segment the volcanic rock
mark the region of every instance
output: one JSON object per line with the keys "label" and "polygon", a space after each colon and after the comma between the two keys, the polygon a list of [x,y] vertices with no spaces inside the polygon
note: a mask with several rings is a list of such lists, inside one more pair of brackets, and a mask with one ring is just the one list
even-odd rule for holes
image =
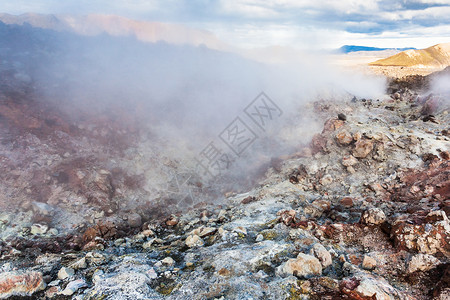
{"label": "volcanic rock", "polygon": [[418,271],[427,271],[433,268],[441,262],[438,259],[431,255],[427,254],[416,254],[408,261],[407,266],[407,273],[412,273]]}
{"label": "volcanic rock", "polygon": [[8,298],[12,296],[31,296],[36,292],[41,290],[45,288],[45,284],[43,280],[43,273],[30,271],[30,272],[21,273],[17,272],[10,272],[0,273],[0,299],[4,299]]}
{"label": "volcanic rock", "polygon": [[383,223],[386,219],[386,217],[384,213],[381,209],[377,208],[371,208],[365,211],[364,211],[361,217],[361,221],[363,224],[372,225],[377,225]]}
{"label": "volcanic rock", "polygon": [[336,134],[336,139],[339,144],[345,146],[350,144],[353,140],[353,138],[351,134],[346,130],[343,130]]}
{"label": "volcanic rock", "polygon": [[360,139],[355,143],[355,147],[353,151],[353,156],[357,158],[364,158],[372,151],[374,146],[372,141],[365,139]]}

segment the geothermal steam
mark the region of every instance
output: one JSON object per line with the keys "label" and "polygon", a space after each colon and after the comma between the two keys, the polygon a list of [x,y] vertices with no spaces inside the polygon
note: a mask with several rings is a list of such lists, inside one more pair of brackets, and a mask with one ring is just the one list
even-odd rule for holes
{"label": "geothermal steam", "polygon": [[[309,55],[307,59],[281,65],[270,65],[243,58],[235,54],[216,51],[203,47],[177,46],[161,43],[144,43],[131,38],[117,38],[104,35],[92,37],[81,37],[76,35],[51,33],[47,45],[45,60],[30,61],[34,84],[42,96],[43,101],[48,101],[68,111],[75,122],[86,115],[120,112],[131,114],[139,129],[140,138],[152,147],[152,151],[140,153],[150,161],[156,153],[160,152],[180,166],[195,173],[196,159],[211,141],[221,147],[222,153],[234,154],[222,144],[219,135],[236,117],[243,116],[243,109],[262,92],[266,93],[284,113],[264,130],[253,129],[258,138],[242,155],[233,157],[233,162],[226,171],[226,180],[212,180],[215,190],[222,192],[228,189],[238,189],[251,182],[255,172],[275,157],[294,152],[302,145],[307,144],[313,135],[323,125],[310,116],[302,114],[301,107],[320,96],[339,99],[347,97],[371,97],[383,94],[384,80],[353,74],[344,74],[332,69],[320,62],[322,58]],[[156,190],[155,183],[147,178],[147,190]],[[136,170],[144,173],[148,171],[145,167],[136,166]],[[129,145],[138,149],[143,145]],[[226,183],[226,188],[219,186]]]}

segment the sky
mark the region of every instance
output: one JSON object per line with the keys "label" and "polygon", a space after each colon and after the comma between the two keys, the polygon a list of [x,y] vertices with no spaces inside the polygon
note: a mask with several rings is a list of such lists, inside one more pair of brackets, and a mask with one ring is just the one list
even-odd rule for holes
{"label": "sky", "polygon": [[212,32],[220,39],[230,44],[248,48],[274,46],[285,46],[297,48],[316,48],[333,49],[346,44],[381,47],[409,47],[424,48],[439,43],[450,42],[450,0],[315,0],[135,0],[0,0],[0,12],[15,14],[30,12],[36,13],[69,14],[112,14],[140,20],[179,23],[192,27],[204,29]]}

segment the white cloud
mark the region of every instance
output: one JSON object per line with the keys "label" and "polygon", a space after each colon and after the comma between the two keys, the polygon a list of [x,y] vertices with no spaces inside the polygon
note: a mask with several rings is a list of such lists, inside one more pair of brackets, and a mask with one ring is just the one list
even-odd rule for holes
{"label": "white cloud", "polygon": [[408,10],[392,12],[384,12],[380,14],[380,17],[385,20],[394,21],[406,20],[421,19],[428,19],[436,21],[439,21],[439,19],[450,19],[450,7],[431,7],[421,10]]}
{"label": "white cloud", "polygon": [[[429,42],[432,38],[437,42],[444,41],[450,32],[445,25],[450,23],[450,0],[376,0],[372,1],[362,0],[322,0],[318,1],[304,0],[137,0],[40,0],[0,0],[0,8],[5,12],[16,14],[27,12],[47,13],[106,14],[114,14],[136,19],[169,22],[177,22],[210,30],[228,43],[249,47],[276,45],[302,47],[338,47],[344,44],[360,44],[373,46],[388,45],[392,47],[413,46],[420,47],[420,39]],[[416,9],[425,5],[449,5]]]}

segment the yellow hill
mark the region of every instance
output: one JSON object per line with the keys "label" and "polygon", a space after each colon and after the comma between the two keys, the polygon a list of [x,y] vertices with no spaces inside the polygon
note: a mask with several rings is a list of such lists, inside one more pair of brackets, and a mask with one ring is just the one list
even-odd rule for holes
{"label": "yellow hill", "polygon": [[442,44],[438,44],[428,48],[420,50],[409,50],[401,52],[397,54],[384,59],[381,59],[371,63],[368,65],[377,66],[392,66],[415,67],[444,67],[450,65],[450,43],[444,43]]}

